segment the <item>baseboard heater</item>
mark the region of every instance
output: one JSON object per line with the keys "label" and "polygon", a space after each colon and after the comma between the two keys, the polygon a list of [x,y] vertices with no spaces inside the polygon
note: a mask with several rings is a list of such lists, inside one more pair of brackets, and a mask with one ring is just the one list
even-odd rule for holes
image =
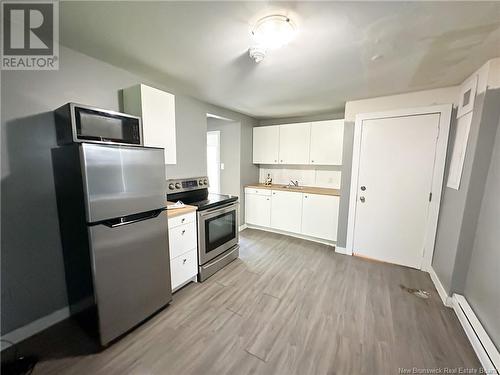
{"label": "baseboard heater", "polygon": [[474,350],[480,361],[482,366],[487,374],[500,374],[500,353],[463,295],[454,294],[452,300],[453,308]]}

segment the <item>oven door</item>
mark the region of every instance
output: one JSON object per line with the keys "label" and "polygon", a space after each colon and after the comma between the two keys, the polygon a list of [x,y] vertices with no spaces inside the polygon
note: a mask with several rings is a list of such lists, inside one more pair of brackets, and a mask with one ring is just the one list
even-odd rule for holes
{"label": "oven door", "polygon": [[239,223],[239,203],[236,202],[228,205],[211,209],[204,211],[198,212],[198,248],[200,265],[205,263],[218,256],[238,243],[239,237],[238,227]]}

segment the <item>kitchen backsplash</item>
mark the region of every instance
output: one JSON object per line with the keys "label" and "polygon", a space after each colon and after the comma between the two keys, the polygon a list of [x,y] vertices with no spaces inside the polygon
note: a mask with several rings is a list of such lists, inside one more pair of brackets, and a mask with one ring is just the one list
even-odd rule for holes
{"label": "kitchen backsplash", "polygon": [[297,180],[300,185],[316,187],[333,188],[339,189],[341,182],[341,172],[337,170],[329,169],[327,167],[319,168],[304,167],[290,168],[284,168],[281,166],[275,166],[267,165],[259,168],[259,182],[264,183],[268,173],[271,175],[274,184],[288,184],[292,180]]}

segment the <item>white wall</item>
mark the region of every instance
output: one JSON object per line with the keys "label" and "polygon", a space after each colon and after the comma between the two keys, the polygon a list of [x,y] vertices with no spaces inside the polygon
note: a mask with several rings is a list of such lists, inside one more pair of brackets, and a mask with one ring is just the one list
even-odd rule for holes
{"label": "white wall", "polygon": [[351,101],[347,101],[345,109],[345,120],[354,122],[356,114],[364,113],[379,112],[388,110],[392,110],[434,105],[441,104],[457,104],[459,92],[459,86],[453,86],[451,87],[441,88],[388,96]]}

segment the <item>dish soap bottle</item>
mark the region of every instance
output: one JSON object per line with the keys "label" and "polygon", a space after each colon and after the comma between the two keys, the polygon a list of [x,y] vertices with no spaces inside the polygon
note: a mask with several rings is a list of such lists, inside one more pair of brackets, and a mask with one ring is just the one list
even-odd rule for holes
{"label": "dish soap bottle", "polygon": [[268,186],[272,185],[272,178],[270,174],[271,173],[268,173],[266,178],[265,181],[264,185]]}

